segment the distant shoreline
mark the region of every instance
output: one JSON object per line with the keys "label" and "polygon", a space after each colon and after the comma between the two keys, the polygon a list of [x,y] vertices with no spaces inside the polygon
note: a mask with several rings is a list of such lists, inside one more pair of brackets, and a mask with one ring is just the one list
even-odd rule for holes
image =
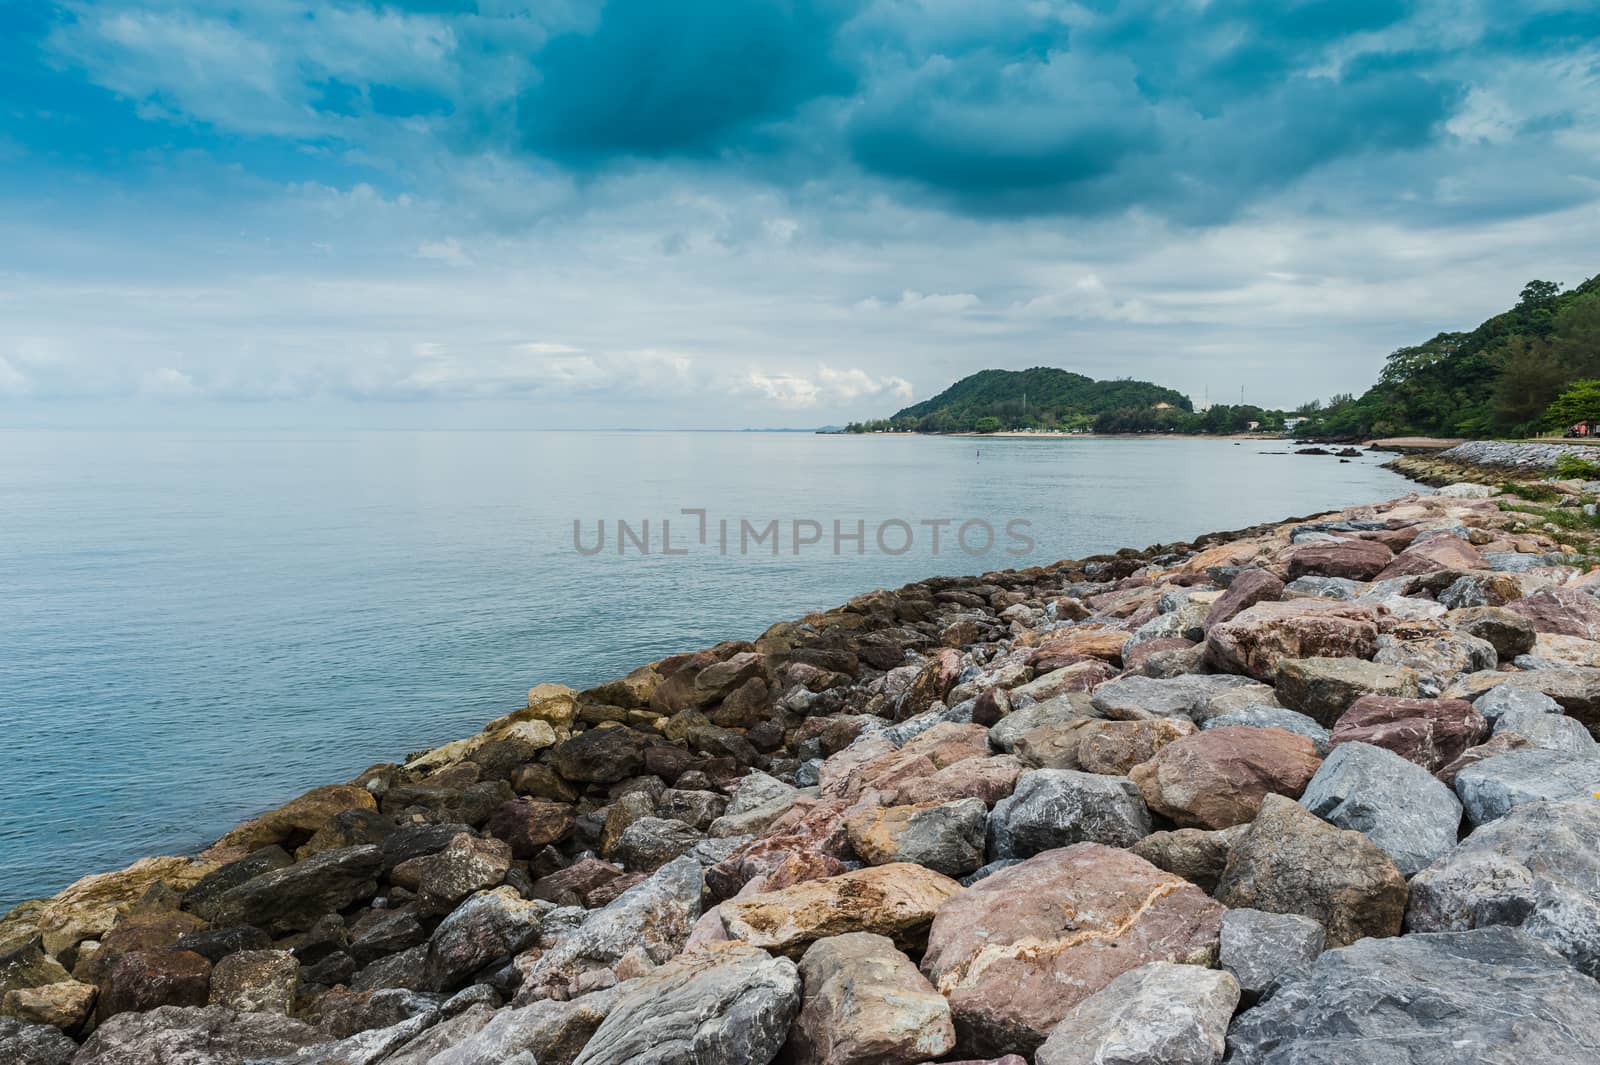
{"label": "distant shoreline", "polygon": [[1279,442],[1295,442],[1294,438],[1279,434],[1246,433],[1216,434],[1154,433],[1069,433],[1042,431],[1019,431],[933,433],[911,432],[877,432],[822,434],[827,435],[900,437],[907,436],[932,437],[954,437],[984,439],[1052,439],[1063,440],[1086,439],[1187,439],[1248,440]]}

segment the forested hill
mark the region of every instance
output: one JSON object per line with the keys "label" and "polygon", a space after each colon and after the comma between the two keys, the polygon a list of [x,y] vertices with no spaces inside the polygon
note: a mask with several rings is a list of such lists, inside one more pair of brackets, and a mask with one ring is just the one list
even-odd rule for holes
{"label": "forested hill", "polygon": [[1029,428],[1088,428],[1098,415],[1125,410],[1150,410],[1164,404],[1178,412],[1191,410],[1190,400],[1179,392],[1143,381],[1125,380],[1098,381],[1083,375],[1049,367],[1037,367],[1021,371],[986,370],[967,376],[932,398],[901,410],[880,426],[929,432],[950,432]]}
{"label": "forested hill", "polygon": [[1407,434],[1478,437],[1527,435],[1552,426],[1545,410],[1572,382],[1600,377],[1600,279],[1598,275],[1569,290],[1549,281],[1529,282],[1515,307],[1490,319],[1468,332],[1442,333],[1420,345],[1400,349],[1389,356],[1377,384],[1359,397],[1335,397],[1326,408],[1302,408],[1313,416],[1296,431],[1301,435],[1380,437]]}

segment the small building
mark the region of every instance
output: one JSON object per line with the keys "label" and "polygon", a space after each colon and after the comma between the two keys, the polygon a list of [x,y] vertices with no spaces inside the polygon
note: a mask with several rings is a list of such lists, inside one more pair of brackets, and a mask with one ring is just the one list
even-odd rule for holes
{"label": "small building", "polygon": [[1306,417],[1286,417],[1283,422],[1285,432],[1293,432],[1298,426],[1306,421]]}
{"label": "small building", "polygon": [[1576,437],[1589,438],[1600,434],[1600,422],[1586,420],[1577,422],[1571,425],[1565,435],[1569,437]]}
{"label": "small building", "polygon": [[1260,428],[1261,423],[1256,420],[1252,420],[1247,423],[1247,430],[1253,432]]}

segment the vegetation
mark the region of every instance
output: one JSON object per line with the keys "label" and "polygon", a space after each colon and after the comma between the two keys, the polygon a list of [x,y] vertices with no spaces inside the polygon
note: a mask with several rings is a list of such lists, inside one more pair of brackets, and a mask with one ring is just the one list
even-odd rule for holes
{"label": "vegetation", "polygon": [[[1529,435],[1600,415],[1600,345],[1600,275],[1566,292],[1555,282],[1531,281],[1524,288],[1516,306],[1467,332],[1442,333],[1421,345],[1400,349],[1389,356],[1377,384],[1360,397],[1336,396],[1327,404],[1308,404],[1299,412],[1310,417],[1295,433],[1315,437],[1377,437],[1406,434],[1477,437]],[[1569,392],[1582,394],[1568,406],[1551,407]],[[1592,412],[1563,421],[1573,410]]]}
{"label": "vegetation", "polygon": [[1600,479],[1600,465],[1571,454],[1558,456],[1554,469],[1556,476],[1562,479],[1595,480]]}
{"label": "vegetation", "polygon": [[1163,404],[1187,414],[1191,402],[1181,393],[1146,382],[1130,380],[1098,381],[1086,376],[1054,368],[1038,367],[1022,371],[985,370],[962,379],[935,397],[905,408],[888,419],[850,424],[849,431],[985,432],[1029,428],[1040,429],[1083,430],[1093,426],[1097,417],[1111,411],[1154,408]]}

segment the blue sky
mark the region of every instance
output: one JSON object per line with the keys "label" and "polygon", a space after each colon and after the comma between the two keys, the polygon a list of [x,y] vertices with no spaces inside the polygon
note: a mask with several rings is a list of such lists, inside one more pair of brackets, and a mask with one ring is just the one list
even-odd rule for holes
{"label": "blue sky", "polygon": [[609,0],[381,2],[0,2],[0,424],[805,426],[887,413],[983,366],[1058,365],[1100,377],[1139,376],[1211,398],[1285,404],[1366,387],[1387,351],[1502,310],[1534,276],[1572,283],[1600,269],[1600,9],[1590,0],[1120,0],[993,2],[946,0]]}

